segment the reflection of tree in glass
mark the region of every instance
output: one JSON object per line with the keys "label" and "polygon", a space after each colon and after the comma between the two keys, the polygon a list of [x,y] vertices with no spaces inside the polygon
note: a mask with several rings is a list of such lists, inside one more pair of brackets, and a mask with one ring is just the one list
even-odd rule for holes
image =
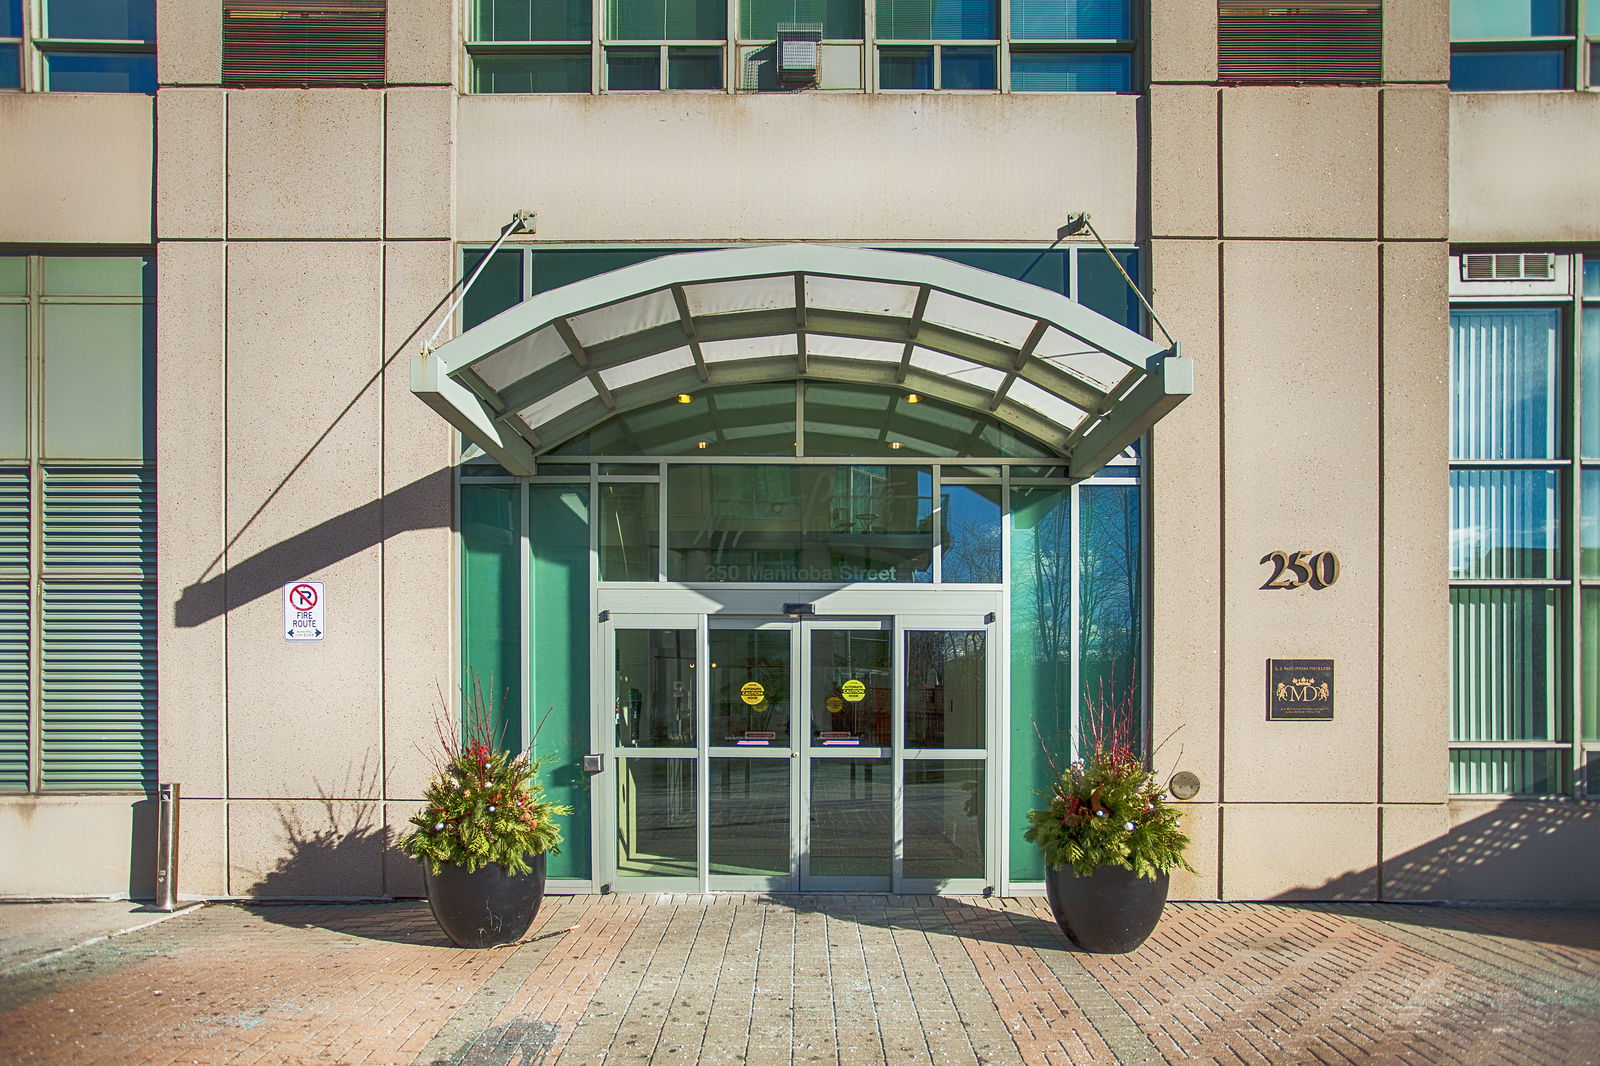
{"label": "reflection of tree in glass", "polygon": [[1093,707],[1095,695],[1102,692],[1126,695],[1133,707],[1140,708],[1139,675],[1141,645],[1140,590],[1140,518],[1138,486],[1126,485],[1085,485],[1080,492],[1081,570],[1080,606],[1081,690]]}
{"label": "reflection of tree in glass", "polygon": [[943,579],[948,582],[973,583],[997,583],[1001,581],[1001,526],[998,488],[986,486],[950,486],[942,492],[943,539],[942,556]]}

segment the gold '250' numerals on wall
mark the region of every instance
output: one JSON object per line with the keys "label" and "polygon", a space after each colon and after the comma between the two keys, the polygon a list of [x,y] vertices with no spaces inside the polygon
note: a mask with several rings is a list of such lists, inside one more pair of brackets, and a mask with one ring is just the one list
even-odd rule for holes
{"label": "gold '250' numerals on wall", "polygon": [[1335,552],[1327,551],[1313,553],[1306,551],[1271,551],[1261,558],[1260,563],[1273,565],[1274,570],[1261,589],[1293,589],[1306,585],[1319,590],[1337,583],[1340,572],[1340,562]]}

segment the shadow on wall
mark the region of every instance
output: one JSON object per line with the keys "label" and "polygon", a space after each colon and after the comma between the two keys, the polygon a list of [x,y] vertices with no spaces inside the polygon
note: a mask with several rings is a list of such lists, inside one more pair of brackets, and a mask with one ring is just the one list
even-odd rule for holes
{"label": "shadow on wall", "polygon": [[1500,804],[1427,843],[1385,859],[1380,866],[1349,872],[1318,885],[1294,888],[1271,898],[1276,901],[1441,901],[1448,900],[1600,903],[1600,807],[1570,802],[1507,801]]}
{"label": "shadow on wall", "polygon": [[382,873],[387,849],[391,842],[376,799],[377,775],[363,763],[356,787],[349,792],[357,798],[337,798],[334,792],[317,784],[317,800],[278,803],[276,810],[280,833],[277,846],[282,850],[273,866],[261,873],[241,894],[259,899],[376,898],[382,895]]}

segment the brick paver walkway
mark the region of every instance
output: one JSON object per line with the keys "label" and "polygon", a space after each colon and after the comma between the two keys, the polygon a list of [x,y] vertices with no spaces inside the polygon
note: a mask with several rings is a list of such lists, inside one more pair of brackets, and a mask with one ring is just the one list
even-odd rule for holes
{"label": "brick paver walkway", "polygon": [[0,975],[0,1063],[226,1064],[319,1063],[478,1066],[576,1066],[669,1063],[735,1064],[1185,1063],[1246,1064],[1600,1064],[1600,913],[1589,911],[1342,905],[1172,904],[1150,942],[1130,956],[1086,956],[1065,946],[1040,899],[722,895],[551,897],[521,945],[477,951],[449,947],[422,903],[324,906],[213,906]]}

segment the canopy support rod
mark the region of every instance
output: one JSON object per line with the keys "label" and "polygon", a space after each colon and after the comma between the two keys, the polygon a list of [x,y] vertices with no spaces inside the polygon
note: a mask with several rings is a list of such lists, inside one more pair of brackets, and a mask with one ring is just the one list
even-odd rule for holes
{"label": "canopy support rod", "polygon": [[456,298],[450,305],[443,317],[422,347],[422,355],[426,357],[435,350],[435,343],[447,324],[452,320],[454,314],[475,282],[504,242],[512,233],[522,230],[533,232],[535,213],[529,210],[520,210],[513,213],[512,220],[502,228],[500,235],[462,287]]}
{"label": "canopy support rod", "polygon": [[1109,248],[1093,226],[1088,212],[1080,212],[1068,216],[1067,222],[1058,230],[1057,241],[1086,229],[1093,235],[1107,257],[1111,261],[1157,326],[1162,332],[1170,345],[1176,345],[1175,340],[1161,321],[1158,314]]}

